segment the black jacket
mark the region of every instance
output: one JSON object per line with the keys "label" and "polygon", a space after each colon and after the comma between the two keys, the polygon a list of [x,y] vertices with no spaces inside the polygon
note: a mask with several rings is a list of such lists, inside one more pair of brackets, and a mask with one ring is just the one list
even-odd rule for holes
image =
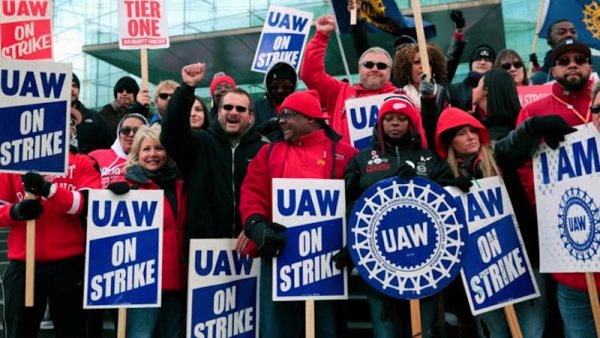
{"label": "black jacket", "polygon": [[112,144],[107,134],[107,128],[106,123],[99,113],[93,110],[86,108],[79,100],[72,106],[81,112],[82,116],[82,122],[76,127],[77,139],[78,143],[77,148],[80,153],[86,154],[97,149],[108,149]]}
{"label": "black jacket", "polygon": [[462,82],[450,84],[444,88],[439,101],[438,110],[441,114],[441,111],[448,106],[459,108],[465,111],[472,111],[472,91],[478,84],[482,74],[474,72],[470,72]]}
{"label": "black jacket", "polygon": [[240,188],[250,162],[265,143],[253,125],[242,135],[237,146],[233,147],[228,137],[217,120],[214,120],[207,130],[192,131],[189,124],[190,111],[194,101],[194,88],[183,83],[173,94],[162,120],[161,141],[170,156],[174,159],[183,175],[186,186],[189,190],[186,226],[186,238],[234,238],[243,230],[239,210]]}

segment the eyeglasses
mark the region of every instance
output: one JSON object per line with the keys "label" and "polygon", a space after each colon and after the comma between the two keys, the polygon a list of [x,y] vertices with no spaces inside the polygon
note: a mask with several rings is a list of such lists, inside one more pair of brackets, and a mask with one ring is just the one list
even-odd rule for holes
{"label": "eyeglasses", "polygon": [[594,114],[599,114],[600,112],[600,106],[592,106],[590,109],[591,113]]}
{"label": "eyeglasses", "polygon": [[367,61],[360,64],[364,67],[368,69],[372,69],[376,66],[377,69],[380,70],[384,70],[388,68],[389,66],[389,65],[383,62],[379,62]]}
{"label": "eyeglasses", "polygon": [[158,96],[160,99],[165,100],[169,99],[172,95],[173,94],[167,93],[159,93]]}
{"label": "eyeglasses", "polygon": [[501,68],[505,70],[510,70],[512,66],[513,67],[516,69],[519,69],[523,67],[525,65],[520,61],[516,61],[512,63],[509,62],[501,64]]}
{"label": "eyeglasses", "polygon": [[120,129],[120,133],[125,136],[127,136],[131,134],[132,131],[135,136],[135,134],[139,128],[137,127],[131,128],[133,127],[123,127]]}
{"label": "eyeglasses", "polygon": [[563,56],[556,60],[556,64],[562,66],[566,66],[570,65],[571,62],[575,62],[578,65],[582,65],[588,62],[588,58],[586,56],[579,54],[581,55],[577,55],[572,58],[571,58],[567,56]]}
{"label": "eyeglasses", "polygon": [[279,119],[280,120],[284,120],[282,119],[288,120],[298,115],[299,115],[299,113],[288,109],[284,109],[278,117]]}
{"label": "eyeglasses", "polygon": [[236,105],[235,106],[230,104],[224,104],[222,107],[222,109],[226,111],[230,111],[234,109],[239,113],[243,113],[247,111],[248,109],[248,107]]}

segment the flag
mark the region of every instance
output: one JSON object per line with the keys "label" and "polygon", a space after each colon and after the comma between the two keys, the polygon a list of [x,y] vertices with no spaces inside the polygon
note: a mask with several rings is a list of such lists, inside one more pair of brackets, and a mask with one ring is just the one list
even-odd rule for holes
{"label": "flag", "polygon": [[[416,36],[415,32],[415,26],[413,18],[403,16],[394,0],[361,0],[359,4],[364,25],[367,32],[385,32],[395,36],[405,35]],[[350,14],[347,8],[348,4],[348,0],[332,0],[333,5],[338,26],[341,33],[345,33],[350,31]],[[426,38],[432,38],[436,36],[435,26],[429,22],[423,21]]]}
{"label": "flag", "polygon": [[550,25],[557,20],[562,19],[566,19],[573,23],[577,31],[578,40],[586,44],[591,48],[600,49],[600,22],[596,18],[600,16],[600,2],[597,0],[547,0],[545,13],[542,14],[543,20],[543,24],[540,33],[540,37],[546,37]]}

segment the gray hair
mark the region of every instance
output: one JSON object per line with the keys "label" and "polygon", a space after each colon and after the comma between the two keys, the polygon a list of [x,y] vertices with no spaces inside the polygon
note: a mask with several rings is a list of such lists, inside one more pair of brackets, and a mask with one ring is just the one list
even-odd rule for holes
{"label": "gray hair", "polygon": [[359,59],[359,65],[361,64],[365,56],[370,53],[384,54],[387,58],[389,62],[390,67],[391,66],[393,62],[393,60],[390,54],[385,49],[378,47],[372,47],[363,52]]}

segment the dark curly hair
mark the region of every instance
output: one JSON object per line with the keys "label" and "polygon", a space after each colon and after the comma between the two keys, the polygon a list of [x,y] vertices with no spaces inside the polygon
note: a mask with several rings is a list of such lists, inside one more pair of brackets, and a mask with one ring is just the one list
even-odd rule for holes
{"label": "dark curly hair", "polygon": [[[404,86],[413,82],[411,78],[412,66],[412,62],[415,55],[419,53],[419,49],[417,44],[410,44],[398,50],[395,55],[393,65],[393,75],[400,87]],[[447,67],[444,55],[442,49],[438,46],[428,42],[427,47],[429,61],[431,66],[432,76],[438,84],[445,84],[447,81]]]}

